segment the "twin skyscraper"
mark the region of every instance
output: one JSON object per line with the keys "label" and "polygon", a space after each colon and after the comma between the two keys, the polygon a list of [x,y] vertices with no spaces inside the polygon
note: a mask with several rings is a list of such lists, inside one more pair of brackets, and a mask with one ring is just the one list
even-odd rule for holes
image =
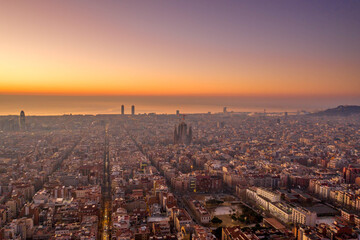
{"label": "twin skyscraper", "polygon": [[[131,108],[131,115],[135,115],[135,105],[132,105]],[[125,113],[125,107],[123,104],[121,107],[121,115],[124,115]]]}

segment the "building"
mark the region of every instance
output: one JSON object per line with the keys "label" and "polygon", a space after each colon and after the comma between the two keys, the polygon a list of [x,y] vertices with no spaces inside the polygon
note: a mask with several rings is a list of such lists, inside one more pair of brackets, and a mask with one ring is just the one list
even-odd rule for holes
{"label": "building", "polygon": [[222,240],[226,240],[237,239],[246,240],[254,238],[254,236],[248,236],[244,233],[242,232],[240,227],[236,226],[232,227],[226,227],[222,228]]}
{"label": "building", "polygon": [[283,202],[278,202],[274,203],[269,203],[269,211],[271,215],[272,215],[281,221],[285,223],[290,223],[292,220],[292,211],[293,207]]}
{"label": "building", "polygon": [[187,125],[184,121],[184,117],[181,122],[178,126],[175,126],[174,133],[174,144],[190,144],[192,140],[192,127],[190,126],[188,131],[187,129]]}
{"label": "building", "polygon": [[349,165],[348,167],[344,167],[343,170],[343,176],[345,180],[346,183],[351,183],[349,184],[355,183],[355,179],[360,176],[360,168],[359,166]]}
{"label": "building", "polygon": [[124,115],[125,113],[124,109],[124,105],[122,105],[121,108],[121,115]]}
{"label": "building", "polygon": [[176,110],[176,115],[179,116],[180,114],[179,110]]}
{"label": "building", "polygon": [[263,188],[255,188],[254,187],[246,189],[246,198],[252,201],[256,202],[257,206],[264,210],[269,211],[271,210],[269,208],[271,203],[281,202],[280,201],[281,194],[276,193]]}
{"label": "building", "polygon": [[140,164],[140,171],[143,173],[145,173],[146,169],[148,166],[148,162],[144,161],[141,161]]}
{"label": "building", "polygon": [[179,193],[180,192],[187,192],[189,188],[190,190],[189,178],[187,176],[183,175],[179,176],[171,178],[171,185],[174,191]]}
{"label": "building", "polygon": [[135,107],[136,106],[132,105],[131,110],[131,114],[134,115],[135,115]]}
{"label": "building", "polygon": [[174,225],[177,231],[180,232],[182,227],[187,225],[191,224],[192,220],[190,216],[186,211],[185,209],[178,209],[175,213],[174,221]]}
{"label": "building", "polygon": [[267,199],[271,202],[279,202],[281,197],[281,194],[276,193],[272,191],[270,191],[264,188],[258,188],[257,187],[256,192],[258,195],[263,197]]}
{"label": "building", "polygon": [[19,123],[20,130],[26,130],[25,114],[23,110],[20,112]]}
{"label": "building", "polygon": [[292,234],[286,232],[281,229],[277,229],[277,225],[282,225],[280,224],[272,224],[276,226],[275,229],[271,227],[272,228],[265,228],[261,230],[259,230],[243,229],[242,231],[240,226],[226,227],[222,228],[222,240],[252,240],[267,239],[288,240],[293,240],[294,238]]}
{"label": "building", "polygon": [[196,192],[208,193],[209,192],[216,192],[216,193],[224,191],[223,190],[223,185],[222,178],[219,176],[199,175],[197,175],[196,178]]}
{"label": "building", "polygon": [[188,200],[188,204],[190,208],[195,215],[197,220],[203,224],[206,224],[210,222],[211,216],[207,209],[203,206],[203,204],[196,200]]}
{"label": "building", "polygon": [[192,235],[192,240],[216,240],[217,238],[211,233],[211,229],[203,226],[197,225],[195,225],[193,226],[194,232]]}
{"label": "building", "polygon": [[316,222],[317,216],[317,214],[316,213],[302,207],[297,207],[293,209],[292,214],[292,222],[295,224],[303,224],[309,226],[314,227]]}

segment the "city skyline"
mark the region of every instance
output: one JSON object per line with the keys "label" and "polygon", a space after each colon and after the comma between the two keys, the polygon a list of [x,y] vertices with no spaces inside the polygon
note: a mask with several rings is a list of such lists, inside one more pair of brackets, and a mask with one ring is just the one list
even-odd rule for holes
{"label": "city skyline", "polygon": [[52,115],[75,114],[121,114],[121,108],[124,104],[124,114],[130,114],[132,105],[136,105],[136,114],[152,113],[165,114],[175,114],[177,109],[182,113],[188,114],[197,113],[217,113],[222,112],[225,106],[229,111],[240,112],[263,112],[265,108],[269,112],[294,112],[301,111],[314,112],[331,108],[341,105],[360,105],[360,98],[348,97],[309,97],[305,98],[299,97],[236,97],[228,96],[224,97],[218,96],[209,97],[203,96],[189,96],[185,97],[177,96],[56,96],[12,95],[0,95],[0,102],[5,103],[0,110],[0,115],[18,115],[19,111],[23,110],[29,115]]}

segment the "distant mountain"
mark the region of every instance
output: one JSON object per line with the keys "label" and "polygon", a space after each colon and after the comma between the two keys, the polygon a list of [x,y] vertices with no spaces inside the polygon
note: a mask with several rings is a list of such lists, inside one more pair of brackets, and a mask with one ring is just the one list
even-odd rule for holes
{"label": "distant mountain", "polygon": [[360,114],[360,106],[350,105],[341,105],[335,108],[329,109],[311,114],[311,115],[318,116],[347,116],[355,114]]}

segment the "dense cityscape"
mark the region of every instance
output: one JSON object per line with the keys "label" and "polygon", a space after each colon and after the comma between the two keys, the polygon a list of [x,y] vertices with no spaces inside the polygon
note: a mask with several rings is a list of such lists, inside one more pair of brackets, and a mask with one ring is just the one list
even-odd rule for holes
{"label": "dense cityscape", "polygon": [[0,9],[0,240],[360,240],[360,0],[305,0],[297,1],[275,0],[127,0],[87,0],[65,1],[33,0],[1,1]]}
{"label": "dense cityscape", "polygon": [[241,113],[229,112],[225,107],[222,113],[193,114],[183,115],[178,111],[174,114],[136,114],[134,105],[131,114],[125,114],[123,109],[118,115],[89,115],[29,116],[23,111],[17,116],[0,116],[0,239],[35,240],[56,239],[116,239],[120,240],[190,239],[194,240],[207,239],[276,239],[321,240],[359,239],[360,233],[360,120],[359,115],[339,116],[316,115],[301,113]]}

